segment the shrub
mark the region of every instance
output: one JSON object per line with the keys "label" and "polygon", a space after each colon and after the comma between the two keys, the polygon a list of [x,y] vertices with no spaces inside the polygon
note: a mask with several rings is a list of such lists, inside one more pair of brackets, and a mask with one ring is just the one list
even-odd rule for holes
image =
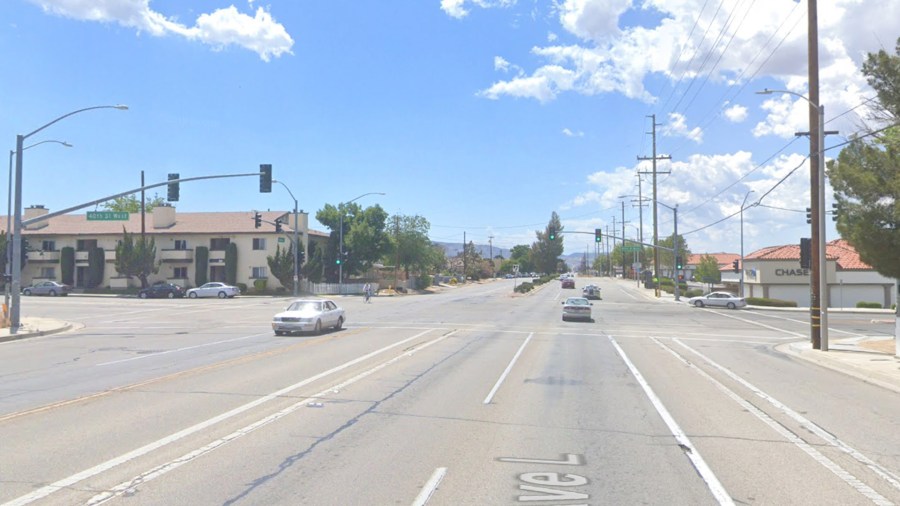
{"label": "shrub", "polygon": [[416,278],[416,288],[420,290],[426,289],[432,285],[434,281],[433,277],[430,275],[421,275]]}
{"label": "shrub", "polygon": [[534,287],[533,283],[528,282],[524,282],[516,286],[515,291],[519,293],[525,293],[532,290]]}
{"label": "shrub", "polygon": [[267,279],[263,278],[258,278],[260,279],[255,279],[253,282],[254,290],[257,291],[265,291],[267,286]]}
{"label": "shrub", "polygon": [[793,301],[788,301],[776,299],[759,298],[755,297],[750,297],[745,299],[749,305],[763,306],[776,307],[797,307],[797,303]]}
{"label": "shrub", "polygon": [[695,297],[704,295],[703,294],[703,290],[699,289],[689,289],[688,291],[687,289],[685,296],[690,298],[691,297]]}
{"label": "shrub", "polygon": [[246,294],[248,289],[248,288],[247,284],[243,283],[238,283],[234,286],[237,286],[240,290],[242,294]]}
{"label": "shrub", "polygon": [[880,309],[882,308],[882,304],[875,302],[871,302],[859,301],[861,302],[857,302],[856,307],[859,308],[863,308]]}

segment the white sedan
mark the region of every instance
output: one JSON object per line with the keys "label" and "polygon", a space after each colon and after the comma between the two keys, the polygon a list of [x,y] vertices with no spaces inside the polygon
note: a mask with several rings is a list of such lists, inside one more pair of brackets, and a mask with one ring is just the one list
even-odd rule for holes
{"label": "white sedan", "polygon": [[747,306],[747,303],[745,299],[726,292],[712,292],[702,296],[692,297],[687,302],[697,307],[703,307],[707,306],[716,307],[726,307],[729,309],[734,309]]}
{"label": "white sedan", "polygon": [[206,297],[231,298],[240,294],[240,288],[219,282],[209,282],[201,286],[187,290],[186,295],[190,298]]}
{"label": "white sedan", "polygon": [[283,335],[298,332],[312,331],[318,334],[325,328],[341,329],[345,320],[344,310],[331,300],[325,299],[299,299],[293,301],[284,311],[277,314],[273,317],[272,325],[275,335]]}
{"label": "white sedan", "polygon": [[578,319],[592,321],[591,310],[592,303],[588,299],[581,297],[569,297],[564,301],[562,303],[563,307],[562,316],[562,320],[565,321],[572,319]]}

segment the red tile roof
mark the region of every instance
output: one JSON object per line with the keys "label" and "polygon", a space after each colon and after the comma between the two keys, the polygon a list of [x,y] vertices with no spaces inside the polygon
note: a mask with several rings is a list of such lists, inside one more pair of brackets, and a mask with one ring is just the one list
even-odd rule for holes
{"label": "red tile roof", "polygon": [[728,253],[707,253],[705,254],[692,254],[688,260],[688,265],[698,265],[703,257],[703,256],[708,255],[716,259],[716,261],[719,266],[720,270],[731,270],[734,260],[740,261],[740,254]]}
{"label": "red tile roof", "polygon": [[[826,243],[826,259],[836,261],[838,270],[872,270],[872,267],[860,260],[859,255],[849,242],[843,239],[837,239]],[[763,248],[745,256],[745,260],[795,260],[799,261],[800,255],[800,247],[798,243],[790,245],[774,246]]]}

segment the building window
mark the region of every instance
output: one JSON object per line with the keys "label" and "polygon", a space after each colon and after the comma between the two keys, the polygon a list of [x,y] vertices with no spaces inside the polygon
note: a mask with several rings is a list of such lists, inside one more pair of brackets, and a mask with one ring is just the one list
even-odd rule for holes
{"label": "building window", "polygon": [[187,241],[185,240],[175,240],[174,243],[174,249],[177,250],[187,250]]}
{"label": "building window", "polygon": [[252,275],[251,277],[255,279],[260,279],[267,278],[267,268],[265,267],[253,267],[252,270]]}
{"label": "building window", "polygon": [[227,238],[214,238],[210,240],[210,251],[224,251],[227,247],[231,240]]}
{"label": "building window", "polygon": [[44,251],[49,252],[56,251],[55,248],[55,241],[51,240],[43,240],[41,250]]}
{"label": "building window", "polygon": [[253,250],[265,250],[266,248],[266,239],[264,238],[254,238],[253,241]]}
{"label": "building window", "polygon": [[186,279],[188,278],[187,267],[175,267],[173,270],[173,278],[176,279]]}
{"label": "building window", "polygon": [[55,272],[55,267],[41,267],[40,274],[40,278],[47,279],[56,279]]}
{"label": "building window", "polygon": [[76,251],[89,251],[94,248],[98,245],[96,239],[78,239],[76,245]]}

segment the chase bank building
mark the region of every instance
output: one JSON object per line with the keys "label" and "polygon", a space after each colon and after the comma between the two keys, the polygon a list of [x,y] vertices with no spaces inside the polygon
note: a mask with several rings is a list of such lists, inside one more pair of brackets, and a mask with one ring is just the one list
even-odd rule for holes
{"label": "chase bank building", "polygon": [[[839,239],[826,243],[826,288],[822,293],[828,307],[856,307],[857,302],[879,303],[885,309],[897,303],[897,281],[879,274],[872,267],[861,261],[855,249],[846,240]],[[763,248],[745,256],[742,267],[744,276],[744,296],[757,297],[795,301],[799,307],[810,306],[810,269],[800,268],[800,245],[785,245]]]}

